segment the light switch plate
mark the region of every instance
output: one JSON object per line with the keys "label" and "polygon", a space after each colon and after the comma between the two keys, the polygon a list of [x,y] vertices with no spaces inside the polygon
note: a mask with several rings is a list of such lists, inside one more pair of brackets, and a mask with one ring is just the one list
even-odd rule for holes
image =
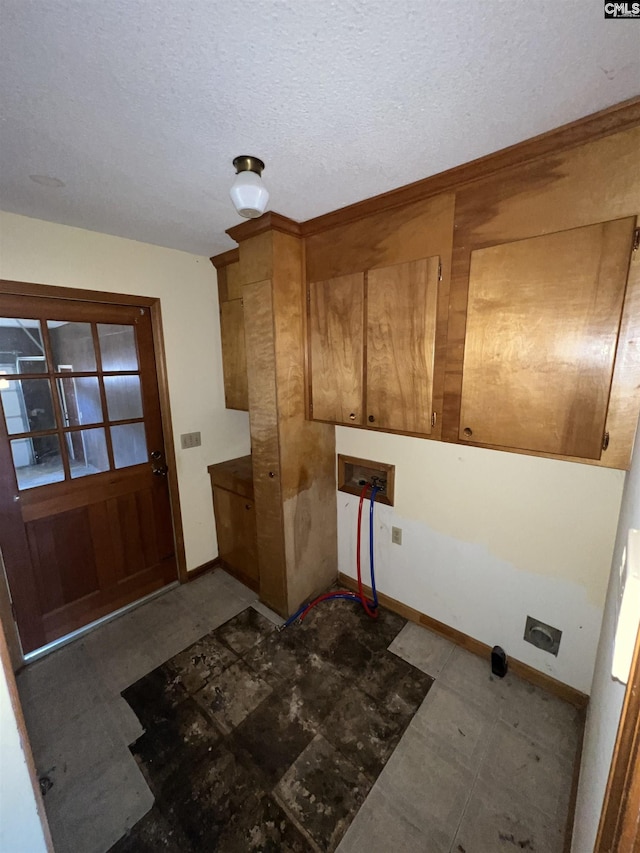
{"label": "light switch plate", "polygon": [[181,440],[181,449],[188,449],[196,447],[201,446],[201,432],[193,432],[191,433],[181,434],[180,438]]}

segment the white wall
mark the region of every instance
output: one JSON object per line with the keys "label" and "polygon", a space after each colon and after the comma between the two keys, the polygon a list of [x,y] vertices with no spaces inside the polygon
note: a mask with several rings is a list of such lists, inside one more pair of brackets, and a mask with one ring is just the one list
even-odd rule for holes
{"label": "white wall", "polygon": [[[170,396],[187,564],[192,569],[218,556],[210,486],[207,470],[209,464],[247,454],[250,449],[248,414],[224,409],[224,400],[216,276],[208,258],[84,230],[0,212],[0,278],[14,280],[127,294],[158,297],[161,301]],[[180,449],[179,434],[200,430],[203,446],[184,451]]]}
{"label": "white wall", "polygon": [[601,635],[598,649],[586,727],[575,817],[572,853],[592,853],[596,837],[603,800],[625,693],[625,686],[612,678],[611,673],[615,628],[620,591],[620,577],[619,570],[629,528],[640,529],[640,430],[637,435],[631,468],[626,479],[624,490]]}
{"label": "white wall", "polygon": [[[375,559],[379,589],[394,598],[489,645],[500,644],[509,655],[587,694],[590,690],[625,472],[586,465],[347,428],[336,428],[337,452],[396,465],[396,507],[377,507]],[[358,499],[341,492],[338,496],[339,571],[355,576],[355,535]],[[522,640],[527,614],[563,630],[558,658],[539,650]],[[403,545],[391,545],[391,525],[402,527]]]}
{"label": "white wall", "polygon": [[[42,827],[38,813],[38,809],[14,710],[10,696],[7,678],[13,680],[13,673],[0,665],[0,851],[14,853],[45,853],[47,849]],[[4,635],[1,635],[0,642],[6,650]],[[8,665],[8,654],[2,658]]]}

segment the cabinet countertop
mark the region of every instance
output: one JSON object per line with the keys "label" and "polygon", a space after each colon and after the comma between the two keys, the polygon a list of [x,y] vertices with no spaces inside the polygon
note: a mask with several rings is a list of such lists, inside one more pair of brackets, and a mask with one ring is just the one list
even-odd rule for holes
{"label": "cabinet countertop", "polygon": [[252,456],[248,455],[207,466],[213,487],[223,488],[242,495],[253,500],[254,495],[253,486],[253,479]]}

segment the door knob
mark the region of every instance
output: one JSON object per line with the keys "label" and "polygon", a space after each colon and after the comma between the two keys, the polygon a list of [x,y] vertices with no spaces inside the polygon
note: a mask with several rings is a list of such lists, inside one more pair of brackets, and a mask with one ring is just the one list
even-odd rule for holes
{"label": "door knob", "polygon": [[471,428],[467,427],[463,430],[464,435],[468,437],[472,436],[473,432]]}
{"label": "door knob", "polygon": [[356,414],[354,413],[350,413],[349,418],[351,420],[355,420],[356,416]]}
{"label": "door knob", "polygon": [[150,453],[152,459],[156,460],[161,458],[162,456],[162,452],[158,450],[155,450]]}
{"label": "door knob", "polygon": [[161,467],[154,468],[152,469],[152,473],[157,476],[166,476],[168,471],[168,470],[167,466],[159,466]]}
{"label": "door knob", "polygon": [[375,421],[375,417],[373,415],[369,415],[368,418],[369,422],[373,422],[372,423]]}
{"label": "door knob", "polygon": [[268,476],[273,479],[275,477],[275,473],[272,471],[270,471]]}

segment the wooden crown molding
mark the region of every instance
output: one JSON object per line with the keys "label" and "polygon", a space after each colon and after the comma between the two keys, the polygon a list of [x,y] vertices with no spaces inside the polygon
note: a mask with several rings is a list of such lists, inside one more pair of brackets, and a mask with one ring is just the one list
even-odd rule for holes
{"label": "wooden crown molding", "polygon": [[214,267],[219,270],[229,265],[239,261],[239,250],[235,248],[211,257],[209,258]]}
{"label": "wooden crown molding", "polygon": [[410,204],[428,197],[458,188],[462,185],[485,178],[499,171],[511,167],[629,129],[640,124],[640,95],[600,111],[472,161],[385,193],[364,200],[301,223],[301,234],[305,237],[361,219],[367,216]]}
{"label": "wooden crown molding", "polygon": [[273,212],[267,212],[258,218],[249,220],[226,230],[227,234],[238,243],[270,230],[283,232],[298,237],[302,236],[302,231],[301,224],[280,214]]}

